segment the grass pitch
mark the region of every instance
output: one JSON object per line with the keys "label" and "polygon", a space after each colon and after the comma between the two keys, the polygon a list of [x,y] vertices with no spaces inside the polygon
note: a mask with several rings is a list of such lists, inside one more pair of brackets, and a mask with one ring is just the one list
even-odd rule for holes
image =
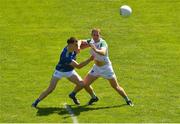
{"label": "grass pitch", "polygon": [[[180,0],[84,0],[73,0],[69,1],[59,0],[47,0],[43,1],[35,0],[0,0],[0,96],[0,122],[14,122],[18,123],[23,122],[67,122],[71,124],[72,120],[69,114],[64,108],[64,103],[69,104],[77,118],[79,123],[86,123],[105,122],[109,123],[124,122],[180,122],[180,93],[179,95],[180,87],[180,40]],[[109,53],[114,69],[119,81],[135,104],[133,108],[124,105],[124,100],[112,89],[107,81],[101,78],[93,84],[94,90],[101,100],[93,106],[84,106],[90,98],[88,94],[83,90],[77,95],[81,102],[81,106],[76,107],[68,97],[69,92],[71,92],[74,85],[65,79],[61,80],[54,92],[39,104],[40,109],[37,110],[30,107],[31,104],[48,85],[55,66],[57,64],[61,50],[65,46],[67,38],[74,36],[79,39],[90,38],[90,29],[96,26],[102,30],[102,34],[109,46]],[[133,13],[129,18],[124,18],[119,15],[119,6],[126,4],[132,7]],[[89,56],[89,50],[84,50],[79,55],[77,61],[79,62],[85,59]],[[91,67],[92,63],[82,69],[77,71],[83,78]]]}

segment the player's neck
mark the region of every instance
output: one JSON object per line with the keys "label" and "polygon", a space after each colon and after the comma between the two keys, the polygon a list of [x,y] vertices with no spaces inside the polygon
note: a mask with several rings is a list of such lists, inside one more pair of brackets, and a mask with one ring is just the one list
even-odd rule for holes
{"label": "player's neck", "polygon": [[100,41],[100,38],[96,40],[93,39],[95,43],[96,43]]}

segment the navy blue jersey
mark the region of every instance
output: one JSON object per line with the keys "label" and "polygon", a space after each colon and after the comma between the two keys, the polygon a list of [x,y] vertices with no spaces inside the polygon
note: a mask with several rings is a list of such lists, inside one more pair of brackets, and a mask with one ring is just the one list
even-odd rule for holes
{"label": "navy blue jersey", "polygon": [[56,70],[63,72],[66,72],[71,71],[75,68],[69,64],[73,61],[71,60],[76,60],[76,52],[75,51],[73,52],[68,52],[67,47],[65,47],[62,52],[60,56],[60,59],[57,65],[56,66]]}

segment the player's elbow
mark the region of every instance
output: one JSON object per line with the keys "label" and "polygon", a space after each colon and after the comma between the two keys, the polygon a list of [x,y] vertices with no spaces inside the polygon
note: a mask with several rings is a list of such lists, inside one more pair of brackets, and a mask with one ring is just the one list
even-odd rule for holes
{"label": "player's elbow", "polygon": [[77,65],[76,69],[80,69],[79,65],[78,67]]}

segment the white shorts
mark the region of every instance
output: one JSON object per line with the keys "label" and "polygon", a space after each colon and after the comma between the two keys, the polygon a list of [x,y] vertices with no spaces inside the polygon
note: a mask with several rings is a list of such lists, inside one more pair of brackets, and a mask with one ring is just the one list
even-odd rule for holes
{"label": "white shorts", "polygon": [[102,77],[106,79],[111,79],[115,77],[115,74],[111,64],[107,64],[103,66],[100,67],[94,64],[92,68],[89,72],[89,74],[94,76],[97,77]]}
{"label": "white shorts", "polygon": [[79,76],[75,70],[67,72],[63,72],[56,70],[55,70],[53,74],[53,76],[59,79],[61,79],[63,77],[69,78],[70,77],[73,75],[75,75],[80,79],[82,80],[80,76]]}

